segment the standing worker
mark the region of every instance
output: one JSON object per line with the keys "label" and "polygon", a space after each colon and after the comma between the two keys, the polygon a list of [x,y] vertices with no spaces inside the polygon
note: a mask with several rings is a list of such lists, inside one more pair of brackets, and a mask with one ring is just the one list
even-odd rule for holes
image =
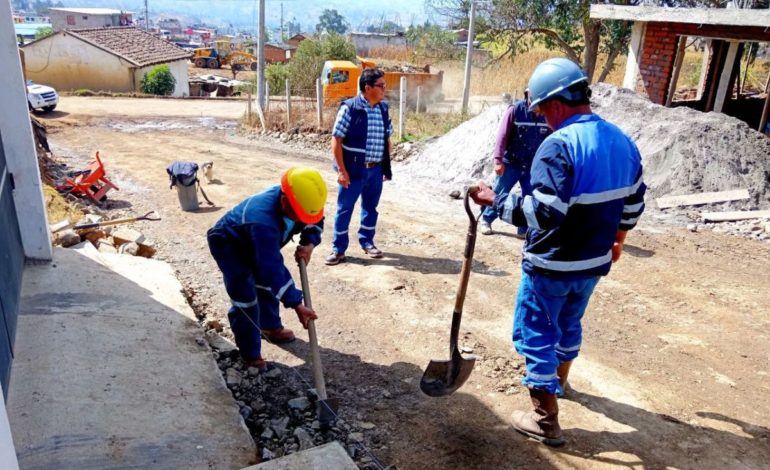
{"label": "standing worker", "polygon": [[361,217],[358,240],[364,252],[373,258],[381,258],[384,253],[373,244],[378,216],[377,208],[381,195],[384,181],[388,181],[392,178],[390,158],[392,126],[385,97],[385,86],[384,73],[378,69],[364,69],[359,79],[360,95],[342,102],[333,128],[332,151],[338,178],[339,187],[332,242],[332,253],[325,259],[326,265],[336,265],[344,261],[349,242],[348,230],[353,210],[358,199],[361,198]]}
{"label": "standing worker", "polygon": [[273,343],[286,343],[295,340],[293,332],[282,325],[279,310],[279,300],[287,308],[294,309],[303,327],[307,328],[309,320],[315,320],[318,314],[304,306],[302,291],[296,288],[289,272],[284,265],[280,250],[296,235],[301,235],[294,256],[296,260],[303,259],[308,263],[314,248],[320,243],[323,226],[323,210],[327,197],[327,188],[320,174],[315,169],[295,167],[282,174],[280,183],[244,200],[230,210],[209,230],[207,235],[210,251],[222,272],[226,289],[232,305],[227,315],[237,344],[245,364],[264,370],[267,365],[261,354],[261,336]]}
{"label": "standing worker", "polygon": [[643,211],[646,187],[643,181],[640,154],[634,142],[617,127],[591,112],[588,79],[577,65],[564,58],[546,60],[537,67],[530,78],[531,109],[544,116],[549,127],[554,131],[542,144],[535,155],[531,171],[532,195],[520,197],[512,193],[496,194],[482,182],[472,197],[478,204],[493,207],[502,220],[518,226],[527,224],[530,229],[524,248],[521,279],[516,304],[513,328],[513,341],[517,351],[525,357],[527,373],[522,383],[528,386],[534,410],[529,412],[515,411],[511,421],[515,429],[548,445],[557,446],[565,443],[558,419],[557,396],[563,395],[570,367],[580,350],[582,339],[581,320],[593,290],[601,276],[608,274],[612,263],[619,259],[627,231],[633,228]]}
{"label": "standing worker", "polygon": [[[544,118],[529,110],[529,101],[528,90],[525,90],[524,99],[515,102],[509,107],[502,118],[498,132],[494,154],[496,179],[494,192],[498,194],[509,192],[518,181],[521,188],[522,197],[532,194],[530,182],[530,170],[535,153],[542,142],[551,133]],[[493,233],[491,225],[498,215],[492,207],[488,207],[484,211],[479,231],[486,236]],[[516,238],[524,238],[528,227],[524,225],[517,228]]]}

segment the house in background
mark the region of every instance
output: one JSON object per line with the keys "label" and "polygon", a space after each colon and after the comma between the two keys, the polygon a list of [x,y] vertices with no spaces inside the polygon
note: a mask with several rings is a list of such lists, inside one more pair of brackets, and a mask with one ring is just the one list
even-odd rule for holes
{"label": "house in background", "polygon": [[405,47],[407,44],[406,39],[403,33],[376,33],[354,32],[348,35],[355,48],[358,55],[364,56],[369,55],[371,50],[389,47]]}
{"label": "house in background", "polygon": [[133,24],[133,13],[121,10],[102,8],[50,8],[49,13],[53,29],[56,32],[63,30],[70,29],[100,28],[105,27],[129,26]]}
{"label": "house in background", "polygon": [[26,64],[27,78],[63,90],[89,89],[94,91],[137,92],[141,90],[141,82],[145,73],[160,64],[168,64],[177,83],[172,96],[189,96],[187,61],[192,54],[154,35],[133,27],[110,27],[104,28],[62,31],[23,46]]}
{"label": "house in background", "polygon": [[183,30],[182,25],[179,19],[173,18],[165,18],[158,21],[157,24],[158,28],[169,31],[172,36],[177,36],[181,35]]}
{"label": "house in background", "polygon": [[291,59],[293,52],[296,48],[296,47],[286,44],[267,43],[264,45],[265,57],[265,61],[268,63],[284,63]]}
{"label": "house in background", "polygon": [[294,48],[298,47],[300,43],[306,39],[310,38],[313,36],[309,33],[297,33],[290,37],[286,42],[290,45],[296,47]]}

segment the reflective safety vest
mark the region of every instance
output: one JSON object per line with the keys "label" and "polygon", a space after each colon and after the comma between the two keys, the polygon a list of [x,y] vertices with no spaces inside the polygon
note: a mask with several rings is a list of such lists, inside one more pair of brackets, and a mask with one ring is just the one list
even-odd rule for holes
{"label": "reflective safety vest", "polygon": [[509,124],[508,142],[503,155],[503,163],[511,165],[515,165],[526,169],[530,168],[535,154],[539,146],[551,132],[543,118],[528,110],[527,101],[521,100],[511,105],[515,108],[511,116],[512,120]]}

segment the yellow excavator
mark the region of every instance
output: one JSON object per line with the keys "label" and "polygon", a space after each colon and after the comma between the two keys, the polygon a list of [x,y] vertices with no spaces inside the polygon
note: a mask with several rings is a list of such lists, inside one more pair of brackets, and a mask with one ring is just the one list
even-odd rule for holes
{"label": "yellow excavator", "polygon": [[230,41],[225,40],[215,41],[215,47],[198,48],[194,50],[192,60],[195,66],[199,68],[219,68],[225,65],[229,65],[231,69],[238,71],[249,69],[253,71],[257,71],[257,58],[253,55],[243,51],[232,48]]}

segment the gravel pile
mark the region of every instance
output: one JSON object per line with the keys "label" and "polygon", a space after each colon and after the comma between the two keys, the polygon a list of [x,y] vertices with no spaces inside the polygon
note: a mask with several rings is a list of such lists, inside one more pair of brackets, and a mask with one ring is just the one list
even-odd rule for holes
{"label": "gravel pile", "polygon": [[[635,140],[642,154],[649,199],[670,195],[677,195],[748,188],[751,200],[729,203],[730,209],[750,209],[770,207],[770,140],[738,119],[719,113],[704,113],[687,108],[668,108],[655,104],[631,91],[604,84],[595,84],[592,105],[595,112],[620,127]],[[499,124],[505,107],[501,104],[486,111],[425,146],[421,153],[410,158],[404,167],[409,174],[421,178],[429,178],[432,185],[442,186],[445,190],[453,190],[481,179],[493,181],[492,153]]]}

